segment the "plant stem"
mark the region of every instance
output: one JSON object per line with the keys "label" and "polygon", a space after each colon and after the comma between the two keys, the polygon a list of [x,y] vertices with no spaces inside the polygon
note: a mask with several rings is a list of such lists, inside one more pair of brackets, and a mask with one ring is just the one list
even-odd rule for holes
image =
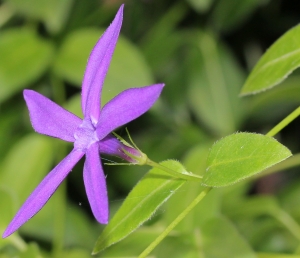
{"label": "plant stem", "polygon": [[280,213],[276,214],[276,219],[277,219],[293,234],[298,241],[300,241],[300,227],[298,223],[286,212],[283,210],[281,210]]}
{"label": "plant stem", "polygon": [[268,136],[272,136],[272,137],[282,130],[284,128],[295,119],[300,115],[300,107],[299,107],[296,109],[290,114],[286,117],[279,123],[269,131],[266,135]]}
{"label": "plant stem", "polygon": [[164,171],[170,174],[175,177],[185,179],[185,180],[201,182],[202,180],[202,176],[197,175],[192,173],[180,173],[177,171],[175,171],[157,163],[153,161],[148,158],[147,159],[146,164],[152,167],[154,167]]}
{"label": "plant stem", "polygon": [[137,257],[140,258],[144,258],[161,242],[175,227],[178,223],[182,221],[191,210],[202,200],[211,189],[212,188],[207,188],[201,192],[183,212],[179,214],[179,215],[155,240]]}
{"label": "plant stem", "polygon": [[22,241],[24,240],[16,234],[12,234],[14,235],[11,235],[9,239],[13,245],[21,251],[25,251],[27,249],[27,245],[26,242]]}

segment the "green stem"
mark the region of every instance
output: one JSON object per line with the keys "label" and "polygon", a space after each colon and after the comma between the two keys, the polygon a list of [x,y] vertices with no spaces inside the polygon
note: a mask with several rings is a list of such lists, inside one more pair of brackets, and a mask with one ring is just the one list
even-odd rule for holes
{"label": "green stem", "polygon": [[181,222],[192,209],[202,200],[211,189],[212,188],[207,188],[201,192],[192,202],[183,212],[179,214],[179,215],[155,240],[137,257],[139,258],[145,258],[161,241],[177,226],[179,222]]}
{"label": "green stem", "polygon": [[275,218],[279,220],[295,237],[299,242],[300,240],[300,227],[298,223],[286,212],[283,210],[280,211],[280,212],[275,215]]}
{"label": "green stem", "polygon": [[147,157],[146,164],[148,165],[162,170],[170,174],[175,177],[185,179],[185,180],[201,182],[202,181],[202,177],[198,175],[191,173],[187,172],[184,174],[185,173],[180,173],[177,171],[175,171],[157,163],[153,161],[148,158]]}
{"label": "green stem", "polygon": [[15,247],[21,251],[25,251],[27,249],[27,245],[26,242],[22,241],[24,240],[16,234],[14,234],[10,236],[9,241],[11,241],[11,242]]}
{"label": "green stem", "polygon": [[299,107],[295,110],[274,127],[265,135],[269,136],[273,136],[272,137],[282,130],[284,128],[295,119],[300,115],[300,107]]}

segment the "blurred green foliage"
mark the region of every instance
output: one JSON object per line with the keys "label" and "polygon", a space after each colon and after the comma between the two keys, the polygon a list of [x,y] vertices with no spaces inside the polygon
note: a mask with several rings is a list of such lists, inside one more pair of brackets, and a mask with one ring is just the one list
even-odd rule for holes
{"label": "blurred green foliage", "polygon": [[[296,1],[272,0],[266,1],[248,0],[242,1],[210,0],[142,1],[126,0],[123,27],[103,91],[102,104],[126,88],[151,84],[155,82],[165,82],[166,86],[160,100],[147,114],[127,126],[138,146],[154,160],[158,161],[173,158],[182,160],[188,170],[203,175],[209,149],[214,141],[239,130],[265,133],[284,117],[300,103],[299,75],[297,71],[274,90],[248,98],[238,97],[247,75],[267,47],[286,31],[298,23],[300,15],[293,12],[300,3]],[[0,223],[1,232],[25,199],[43,177],[64,155],[71,146],[33,133],[22,93],[25,88],[35,89],[80,116],[80,84],[89,53],[123,1],[47,0],[1,0],[0,5]],[[266,253],[278,253],[278,257],[300,257],[299,213],[300,179],[297,173],[292,179],[287,175],[279,183],[280,188],[269,192],[270,196],[264,196],[253,181],[247,181],[227,188],[213,189],[209,194],[152,253],[157,257],[202,257],[206,258],[259,257],[273,257]],[[96,224],[91,215],[82,182],[82,163],[78,163],[68,178],[67,191],[58,191],[42,210],[13,236],[0,241],[0,257],[53,257],[82,258],[89,257],[96,240],[104,226]],[[137,256],[195,197],[202,187],[190,182],[179,189],[170,200],[159,209],[149,222],[123,241],[100,253],[98,257],[122,257]],[[143,167],[123,166],[105,166],[112,214],[120,207],[124,198],[147,170]],[[297,123],[289,129],[284,131],[278,136],[284,144],[295,152],[299,151]],[[124,130],[120,129],[118,133],[126,138]],[[267,183],[273,185],[271,178]]]}

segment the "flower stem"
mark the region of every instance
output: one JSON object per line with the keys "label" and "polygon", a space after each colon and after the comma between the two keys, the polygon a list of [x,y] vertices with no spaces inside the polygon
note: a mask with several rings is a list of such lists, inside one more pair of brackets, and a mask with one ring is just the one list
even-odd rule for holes
{"label": "flower stem", "polygon": [[16,234],[12,234],[14,235],[11,235],[9,239],[14,246],[21,251],[25,251],[27,249],[27,245],[26,242],[22,241],[24,240]]}
{"label": "flower stem", "polygon": [[182,221],[186,216],[206,195],[211,189],[212,188],[205,188],[190,204],[183,212],[179,214],[179,215],[155,240],[137,257],[140,258],[144,258],[161,242],[178,224],[178,223]]}
{"label": "flower stem", "polygon": [[282,210],[277,214],[275,215],[276,219],[280,221],[295,237],[299,242],[300,240],[300,227],[298,223],[286,212],[283,210]]}
{"label": "flower stem", "polygon": [[286,117],[279,123],[269,131],[266,135],[268,136],[272,136],[272,137],[282,130],[284,128],[295,119],[300,115],[300,107],[299,107],[296,109],[290,114]]}
{"label": "flower stem", "polygon": [[147,157],[146,164],[148,165],[162,170],[170,174],[175,177],[185,179],[185,180],[201,182],[202,181],[202,177],[198,175],[191,173],[188,172],[184,173],[180,173],[164,166],[157,163],[153,161],[148,158]]}

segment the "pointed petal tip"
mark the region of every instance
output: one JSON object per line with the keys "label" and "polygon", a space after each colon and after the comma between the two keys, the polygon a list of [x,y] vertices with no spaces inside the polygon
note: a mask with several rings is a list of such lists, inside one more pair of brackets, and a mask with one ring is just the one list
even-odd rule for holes
{"label": "pointed petal tip", "polygon": [[118,10],[117,15],[116,13],[115,18],[112,23],[115,21],[117,22],[121,22],[122,24],[123,18],[124,4],[122,4]]}
{"label": "pointed petal tip", "polygon": [[108,220],[108,216],[106,217],[96,218],[97,221],[101,224],[108,224],[109,218]]}
{"label": "pointed petal tip", "polygon": [[123,3],[120,7],[118,12],[121,11],[125,10],[124,9],[125,4]]}
{"label": "pointed petal tip", "polygon": [[33,90],[25,89],[23,91],[23,95],[26,100],[26,97],[32,93],[33,92],[35,92]]}
{"label": "pointed petal tip", "polygon": [[12,234],[14,232],[11,232],[6,229],[4,233],[3,232],[2,237],[3,239],[6,238]]}

